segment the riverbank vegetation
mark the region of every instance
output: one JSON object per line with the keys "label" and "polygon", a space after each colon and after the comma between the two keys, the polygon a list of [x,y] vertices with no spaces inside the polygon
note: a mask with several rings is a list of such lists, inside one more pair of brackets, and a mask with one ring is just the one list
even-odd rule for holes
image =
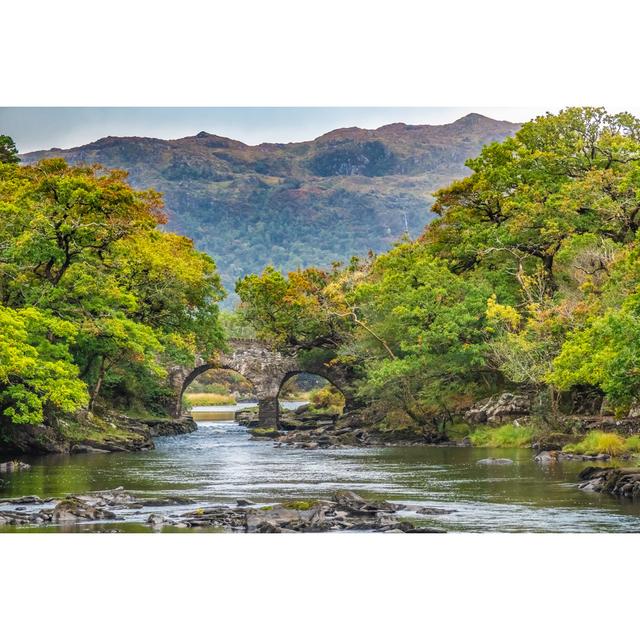
{"label": "riverbank vegetation", "polygon": [[520,425],[516,425],[512,423],[508,423],[497,427],[482,426],[472,431],[469,437],[473,446],[498,448],[503,447],[513,448],[531,445],[535,432],[534,428],[530,426]]}
{"label": "riverbank vegetation", "polygon": [[505,390],[516,390],[533,397],[537,418],[553,430],[563,429],[562,414],[591,411],[626,416],[640,400],[638,366],[640,351],[640,121],[627,113],[611,114],[600,108],[572,108],[525,123],[512,138],[486,146],[479,156],[466,162],[471,174],[438,191],[433,209],[437,217],[416,241],[405,240],[386,254],[354,260],[327,270],[310,268],[283,275],[272,268],[239,280],[236,289],[241,299],[240,311],[261,338],[281,346],[321,355],[329,365],[350,367],[358,374],[358,398],[377,409],[380,416],[405,415],[403,422],[437,431],[455,422],[473,402]]}
{"label": "riverbank vegetation", "polygon": [[185,406],[190,407],[194,406],[219,405],[232,405],[236,404],[236,400],[232,395],[225,393],[202,392],[198,393],[190,393],[186,392],[183,396],[183,402]]}
{"label": "riverbank vegetation", "polygon": [[[467,164],[471,175],[435,192],[434,218],[417,240],[404,239],[387,253],[362,257],[327,268],[305,268],[284,275],[272,267],[240,279],[235,289],[241,301],[238,312],[219,316],[217,302],[224,296],[213,259],[195,250],[190,240],[159,230],[165,219],[159,194],[130,188],[122,171],[70,165],[56,158],[21,167],[10,139],[0,138],[0,413],[12,425],[46,422],[83,408],[163,413],[171,398],[166,376],[173,367],[222,348],[225,337],[261,338],[277,348],[297,351],[303,371],[305,360],[349,372],[357,402],[367,407],[367,418],[378,429],[403,428],[439,442],[475,402],[506,391],[530,398],[531,420],[519,429],[477,430],[472,440],[525,442],[529,426],[554,434],[576,430],[563,417],[585,413],[635,417],[640,397],[640,120],[626,113],[612,114],[598,108],[572,108],[525,123],[513,137],[488,145]],[[192,393],[224,393],[213,378]],[[337,399],[322,390],[312,402],[331,405]]]}
{"label": "riverbank vegetation", "polygon": [[213,259],[195,250],[191,240],[158,229],[166,220],[159,193],[131,189],[124,172],[92,166],[69,167],[63,160],[45,160],[26,167],[15,162],[15,148],[3,139],[0,160],[0,421],[14,426],[43,423],[56,425],[60,416],[82,409],[93,411],[114,409],[163,413],[172,394],[166,383],[168,370],[176,364],[193,362],[196,353],[209,353],[223,345],[223,336],[216,303],[224,296]]}

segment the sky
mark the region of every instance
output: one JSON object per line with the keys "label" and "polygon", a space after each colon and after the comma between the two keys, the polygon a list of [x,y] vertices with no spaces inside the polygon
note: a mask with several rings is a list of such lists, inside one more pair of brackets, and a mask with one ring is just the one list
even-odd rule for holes
{"label": "sky", "polygon": [[203,131],[239,140],[247,144],[258,144],[262,142],[296,142],[313,139],[333,129],[354,126],[372,128],[395,122],[410,124],[445,124],[474,111],[496,119],[521,122],[543,113],[545,108],[470,107],[464,107],[180,107],[0,107],[0,134],[12,136],[20,153],[57,147],[66,148],[82,145],[107,136],[137,136],[173,139],[189,136]]}

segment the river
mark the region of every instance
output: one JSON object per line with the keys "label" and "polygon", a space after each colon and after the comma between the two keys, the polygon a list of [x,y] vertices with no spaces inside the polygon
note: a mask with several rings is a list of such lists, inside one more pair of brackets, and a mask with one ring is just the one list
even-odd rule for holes
{"label": "river", "polygon": [[[284,499],[323,498],[340,488],[350,489],[370,498],[381,498],[409,505],[456,509],[452,514],[424,517],[423,522],[451,531],[482,532],[640,532],[640,504],[577,489],[576,478],[584,463],[567,462],[546,466],[534,462],[531,449],[484,449],[453,447],[389,447],[306,450],[273,446],[271,441],[252,441],[245,428],[232,421],[215,419],[217,413],[234,410],[239,407],[201,407],[198,430],[191,434],[156,439],[156,449],[148,452],[39,457],[29,460],[32,470],[5,476],[6,484],[0,487],[0,498],[34,494],[45,498],[121,487],[144,497],[169,496],[194,500],[195,507],[176,506],[144,508],[134,513],[122,511],[125,521],[71,526],[72,531],[150,531],[143,523],[152,511],[169,513],[212,504],[234,504],[237,498],[247,498],[263,505]],[[512,466],[477,465],[478,460],[489,457],[507,457],[516,461]],[[18,529],[22,531],[61,531],[54,525]]]}

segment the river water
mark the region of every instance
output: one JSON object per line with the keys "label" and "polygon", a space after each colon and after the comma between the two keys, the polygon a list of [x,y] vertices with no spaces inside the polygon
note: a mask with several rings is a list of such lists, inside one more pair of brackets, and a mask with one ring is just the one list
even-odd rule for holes
{"label": "river water", "polygon": [[[275,446],[269,441],[252,441],[245,428],[230,420],[211,419],[217,413],[239,407],[206,407],[206,420],[198,418],[199,429],[191,434],[156,439],[156,449],[148,452],[39,457],[31,460],[32,470],[5,476],[6,485],[0,486],[0,498],[34,494],[45,498],[122,487],[128,491],[144,497],[169,496],[193,499],[195,506],[148,507],[134,514],[122,512],[126,522],[74,526],[72,530],[150,531],[143,523],[151,512],[173,513],[211,504],[234,504],[238,498],[247,498],[263,505],[284,499],[327,498],[338,488],[349,489],[371,498],[382,498],[410,506],[445,507],[456,511],[446,515],[422,517],[423,523],[454,531],[481,532],[640,532],[640,503],[579,490],[576,485],[577,475],[585,463],[569,462],[546,466],[534,462],[531,449],[484,449],[453,447],[394,447],[305,450]],[[516,461],[512,466],[480,465],[476,461],[489,457],[507,457]],[[61,530],[53,526],[32,531]]]}

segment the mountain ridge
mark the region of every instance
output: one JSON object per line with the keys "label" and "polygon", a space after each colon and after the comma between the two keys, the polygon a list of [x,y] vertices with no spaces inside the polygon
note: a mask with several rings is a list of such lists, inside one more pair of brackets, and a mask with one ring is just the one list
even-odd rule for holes
{"label": "mountain ridge", "polygon": [[154,188],[163,193],[169,218],[168,228],[192,237],[198,246],[215,257],[226,288],[232,292],[235,280],[248,272],[259,271],[269,263],[285,271],[314,264],[325,265],[357,255],[386,250],[405,233],[417,237],[430,217],[431,192],[453,180],[468,174],[464,161],[478,153],[483,145],[513,135],[520,125],[471,113],[451,123],[436,125],[411,125],[393,122],[374,129],[349,127],[333,130],[305,142],[249,144],[205,131],[172,140],[134,136],[107,136],[72,149],[51,149],[23,154],[21,158],[28,163],[47,157],[62,157],[71,163],[92,163],[128,170],[130,183],[137,188]]}

